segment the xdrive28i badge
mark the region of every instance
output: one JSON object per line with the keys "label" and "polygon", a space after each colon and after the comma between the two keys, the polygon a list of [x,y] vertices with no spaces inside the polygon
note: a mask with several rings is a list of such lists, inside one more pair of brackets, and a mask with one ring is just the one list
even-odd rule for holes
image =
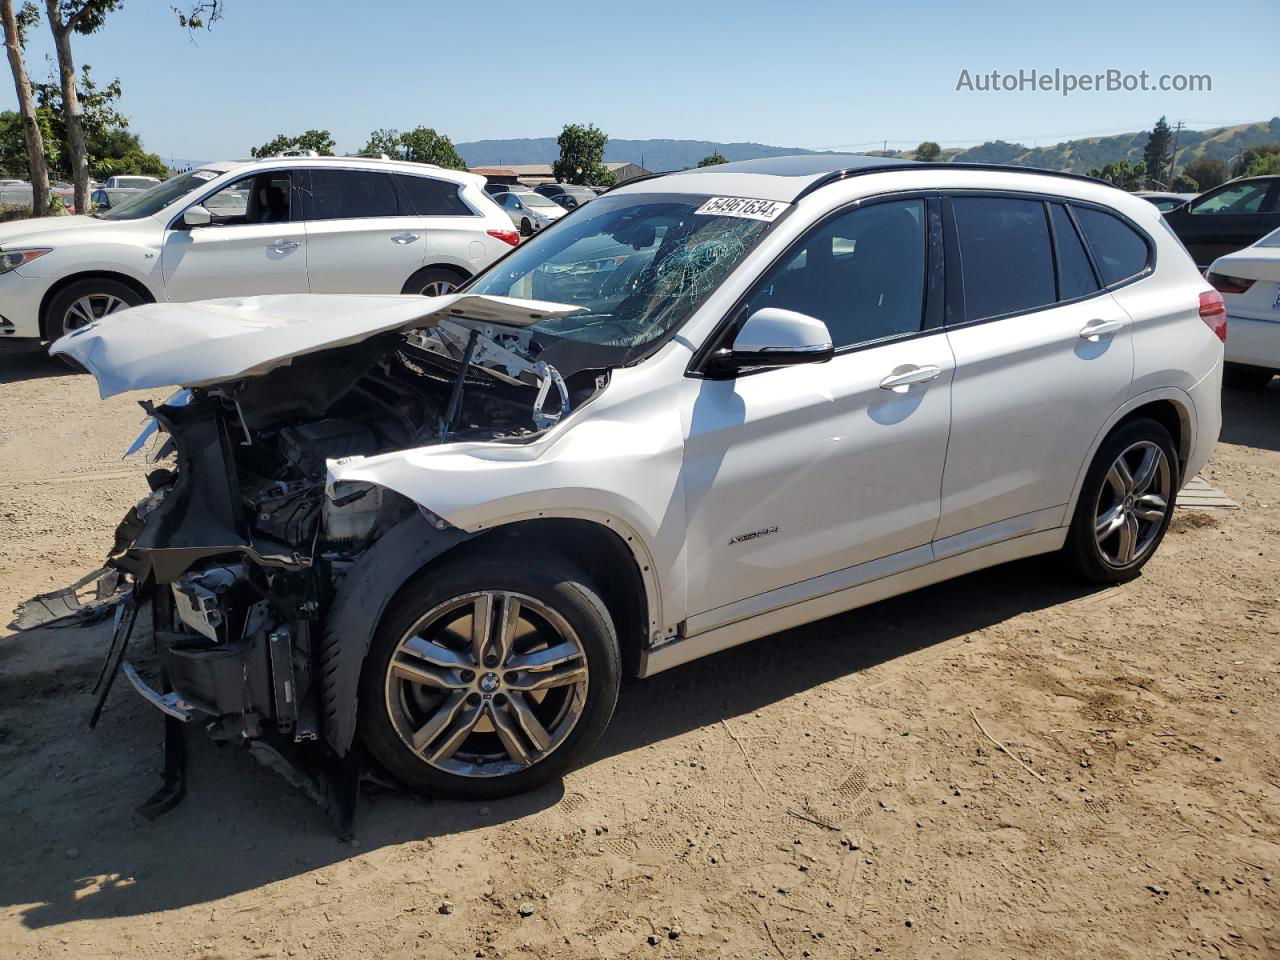
{"label": "xdrive28i badge", "polygon": [[777,525],[745,533],[732,537],[729,542],[730,546],[753,540],[762,537],[770,535],[778,532],[779,528]]}

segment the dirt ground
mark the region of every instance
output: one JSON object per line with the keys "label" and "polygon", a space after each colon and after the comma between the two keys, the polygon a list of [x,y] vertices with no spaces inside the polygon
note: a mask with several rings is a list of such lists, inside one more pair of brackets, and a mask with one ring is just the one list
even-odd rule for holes
{"label": "dirt ground", "polygon": [[[1280,957],[1280,380],[1264,395],[1227,394],[1225,432],[1207,476],[1243,506],[1235,512],[1180,512],[1159,554],[1135,583],[1101,591],[1068,586],[1046,560],[1016,563],[770,638],[625,688],[613,726],[590,763],[553,788],[488,806],[422,801],[388,792],[363,802],[355,844],[338,844],[321,809],[237,748],[219,749],[192,730],[188,799],[154,824],[132,811],[158,784],[160,719],[121,682],[97,731],[86,731],[91,686],[107,641],[106,626],[0,635],[0,957],[604,958],[1091,957]],[[144,490],[139,466],[119,461],[143,414],[128,397],[99,403],[90,378],[68,374],[38,357],[0,359],[0,621],[19,599],[69,583],[100,563],[115,523]],[[996,749],[974,719],[1032,770]]]}

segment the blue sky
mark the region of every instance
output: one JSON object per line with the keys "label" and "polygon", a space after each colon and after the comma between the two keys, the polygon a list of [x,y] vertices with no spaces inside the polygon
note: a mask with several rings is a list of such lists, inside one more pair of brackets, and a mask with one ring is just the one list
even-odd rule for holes
{"label": "blue sky", "polygon": [[[340,152],[358,150],[371,128],[433,126],[457,142],[488,138],[554,136],[566,122],[594,122],[614,137],[746,140],[790,146],[865,149],[884,140],[903,148],[926,138],[957,145],[998,138],[1043,143],[1147,127],[1162,113],[1196,127],[1260,120],[1280,114],[1280,2],[1241,0],[1228,8],[1171,0],[1146,7],[1110,2],[985,3],[741,0],[651,0],[647,3],[412,0],[226,0],[227,17],[193,43],[174,21],[169,0],[129,0],[99,34],[74,41],[77,60],[92,64],[98,82],[121,78],[124,110],[148,148],[167,158],[237,157],[276,134],[318,127],[332,130]],[[957,93],[959,73],[1056,68],[1073,72],[1211,73],[1214,90],[1200,93]],[[47,28],[42,25],[28,47],[28,68],[35,78],[49,75]],[[0,108],[14,108],[8,81],[0,87]]]}

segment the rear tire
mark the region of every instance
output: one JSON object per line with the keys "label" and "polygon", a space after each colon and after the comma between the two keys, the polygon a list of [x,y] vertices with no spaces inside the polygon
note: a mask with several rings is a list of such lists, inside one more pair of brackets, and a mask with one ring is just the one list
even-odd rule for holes
{"label": "rear tire", "polygon": [[1124,582],[1135,578],[1155,552],[1169,526],[1180,483],[1177,455],[1169,430],[1154,420],[1143,418],[1124,423],[1103,441],[1086,475],[1062,555],[1069,570],[1080,579],[1097,585]]}
{"label": "rear tire", "polygon": [[[420,793],[464,799],[488,799],[528,791],[559,778],[595,746],[613,714],[620,683],[620,649],[614,624],[599,594],[584,572],[558,558],[517,559],[473,553],[467,559],[427,569],[403,588],[379,626],[361,674],[358,730],[371,754],[408,787]],[[479,648],[476,652],[475,623],[488,624]],[[530,661],[540,654],[555,661],[550,667]]]}
{"label": "rear tire", "polygon": [[418,271],[407,280],[402,290],[402,294],[416,294],[426,296],[442,296],[456,291],[467,279],[457,272],[446,267],[432,266]]}
{"label": "rear tire", "polygon": [[519,229],[520,233],[523,237],[528,237],[532,235],[534,231],[531,222],[526,218],[522,218]]}
{"label": "rear tire", "polygon": [[1228,362],[1224,364],[1223,373],[1223,386],[1229,389],[1245,391],[1255,391],[1265,389],[1274,375],[1275,371],[1266,368]]}

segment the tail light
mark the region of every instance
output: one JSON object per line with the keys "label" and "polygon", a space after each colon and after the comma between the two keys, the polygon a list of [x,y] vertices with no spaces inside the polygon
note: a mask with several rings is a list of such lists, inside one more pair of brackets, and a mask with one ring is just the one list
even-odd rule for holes
{"label": "tail light", "polygon": [[513,229],[511,230],[491,230],[487,231],[488,235],[513,246],[517,246],[520,241],[520,233]]}
{"label": "tail light", "polygon": [[1212,272],[1207,272],[1206,277],[1207,281],[1219,292],[1225,294],[1242,294],[1248,291],[1255,283],[1254,279],[1229,276]]}
{"label": "tail light", "polygon": [[1225,303],[1221,294],[1215,291],[1201,293],[1199,297],[1199,316],[1221,341],[1225,343],[1227,339],[1227,317]]}

